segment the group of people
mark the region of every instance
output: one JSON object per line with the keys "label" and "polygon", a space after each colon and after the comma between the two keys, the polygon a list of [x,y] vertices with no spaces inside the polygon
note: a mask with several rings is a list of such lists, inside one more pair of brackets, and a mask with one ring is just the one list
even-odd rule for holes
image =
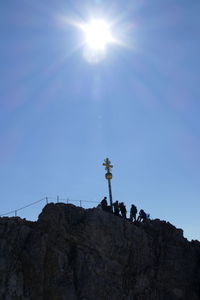
{"label": "group of people", "polygon": [[[120,216],[125,219],[127,219],[127,211],[124,202],[120,202],[116,201],[112,204],[113,206],[113,208],[107,204],[107,197],[104,197],[100,204],[102,210],[109,212],[113,212],[113,210],[114,208],[114,215],[119,216]],[[149,215],[145,213],[143,209],[141,209],[137,218],[137,208],[133,203],[131,206],[130,212],[130,216],[129,220],[132,222],[141,222],[149,218]]]}

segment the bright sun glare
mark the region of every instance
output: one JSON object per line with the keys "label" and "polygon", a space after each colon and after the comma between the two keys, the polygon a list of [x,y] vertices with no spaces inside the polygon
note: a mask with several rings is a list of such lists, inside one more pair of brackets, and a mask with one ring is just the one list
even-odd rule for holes
{"label": "bright sun glare", "polygon": [[[110,44],[121,46],[127,46],[119,37],[123,31],[127,30],[124,25],[120,26],[120,30],[116,30],[117,24],[116,20],[107,21],[103,18],[92,18],[87,21],[89,22],[78,22],[81,20],[69,19],[63,16],[63,21],[77,28],[81,31],[83,37],[80,42],[77,46],[77,49],[82,48],[83,52],[83,56],[86,61],[92,64],[98,63],[104,60],[107,54],[107,49]],[[113,33],[113,28],[114,30],[114,36]]]}
{"label": "bright sun glare", "polygon": [[82,25],[82,29],[85,35],[85,41],[87,46],[95,51],[101,51],[105,50],[106,46],[108,43],[112,43],[114,40],[110,30],[110,26],[106,21],[99,19],[93,19],[95,20],[91,20],[90,23],[89,23]]}

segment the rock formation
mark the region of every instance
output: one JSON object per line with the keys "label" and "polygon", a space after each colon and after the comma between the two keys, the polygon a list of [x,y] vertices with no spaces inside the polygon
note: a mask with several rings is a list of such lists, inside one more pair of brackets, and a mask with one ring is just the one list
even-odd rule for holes
{"label": "rock formation", "polygon": [[45,207],[36,222],[27,221],[18,217],[8,218],[9,217],[0,218],[0,300],[176,300],[180,299],[187,300],[200,300],[200,243],[196,241],[189,242],[183,236],[182,230],[176,228],[169,223],[157,219],[134,225],[126,220],[103,211],[99,208],[85,209],[61,203],[55,204],[51,203]]}

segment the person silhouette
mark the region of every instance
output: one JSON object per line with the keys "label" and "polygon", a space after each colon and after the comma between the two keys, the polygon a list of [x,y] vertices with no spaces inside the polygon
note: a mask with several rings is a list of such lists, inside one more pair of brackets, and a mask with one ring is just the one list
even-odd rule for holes
{"label": "person silhouette", "polygon": [[122,203],[119,203],[119,206],[122,217],[126,219],[126,211],[127,213],[126,209],[126,205],[125,207],[124,202],[120,202]]}
{"label": "person silhouette", "polygon": [[104,197],[101,202],[101,207],[103,211],[108,211],[108,208],[107,197]]}
{"label": "person silhouette", "polygon": [[133,220],[136,221],[137,207],[133,204],[131,205],[130,216],[130,221],[133,222]]}

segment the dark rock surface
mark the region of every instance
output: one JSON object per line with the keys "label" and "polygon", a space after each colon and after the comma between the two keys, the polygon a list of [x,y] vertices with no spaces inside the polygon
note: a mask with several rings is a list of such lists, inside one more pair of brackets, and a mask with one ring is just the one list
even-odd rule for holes
{"label": "dark rock surface", "polygon": [[41,213],[37,222],[32,222],[16,218],[0,218],[0,300],[7,300],[123,300],[174,300],[179,299],[200,300],[200,243],[196,241],[188,242],[183,236],[182,230],[176,228],[169,223],[157,219],[136,225],[97,208],[87,210],[70,205],[60,203],[47,205]]}

